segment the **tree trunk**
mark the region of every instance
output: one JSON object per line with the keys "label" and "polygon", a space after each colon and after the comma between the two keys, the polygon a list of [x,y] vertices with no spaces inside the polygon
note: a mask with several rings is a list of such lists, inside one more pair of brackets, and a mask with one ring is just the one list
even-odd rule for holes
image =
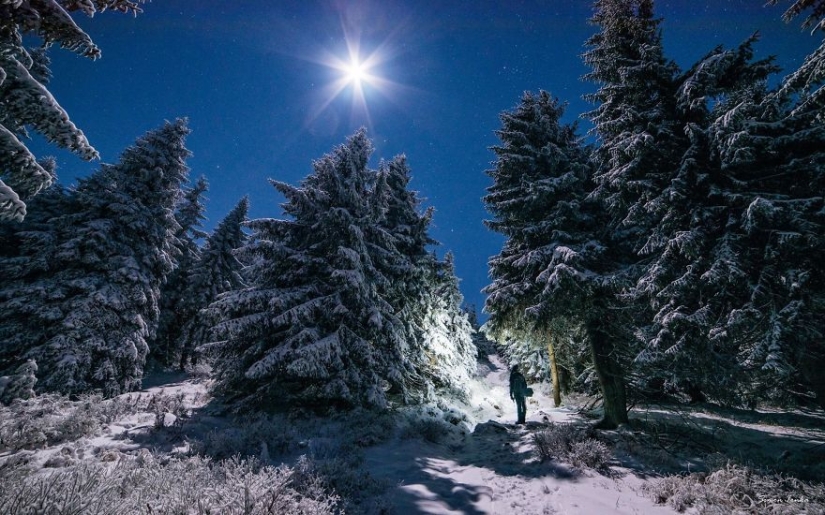
{"label": "tree trunk", "polygon": [[626,404],[626,396],[623,372],[616,353],[615,345],[597,322],[591,322],[588,326],[588,333],[594,365],[600,384],[603,396],[604,418],[597,424],[597,428],[612,429],[623,423],[628,423]]}
{"label": "tree trunk", "polygon": [[547,345],[549,360],[554,403],[555,407],[559,407],[561,403],[561,392],[560,387],[559,372],[557,364],[555,349],[552,340],[552,338],[548,331],[547,338]]}
{"label": "tree trunk", "polygon": [[569,395],[571,386],[571,374],[569,370],[565,367],[559,367],[559,378],[561,386],[561,393],[564,395]]}

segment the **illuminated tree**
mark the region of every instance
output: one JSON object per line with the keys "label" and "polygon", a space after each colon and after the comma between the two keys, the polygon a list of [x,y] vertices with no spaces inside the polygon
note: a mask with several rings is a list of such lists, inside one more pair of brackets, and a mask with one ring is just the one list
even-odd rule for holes
{"label": "illuminated tree", "polygon": [[348,139],[347,143],[313,163],[313,172],[297,187],[273,180],[273,185],[288,199],[282,206],[291,219],[262,219],[250,221],[251,241],[240,249],[239,257],[250,265],[245,271],[251,286],[221,295],[209,309],[219,321],[215,332],[221,343],[211,346],[211,351],[217,354],[218,386],[225,394],[238,397],[242,404],[264,404],[276,402],[385,406],[389,390],[404,394],[409,367],[401,322],[379,291],[388,282],[373,263],[371,244],[367,237],[374,222],[373,209],[368,199],[374,175],[366,166],[373,147],[362,130]]}
{"label": "illuminated tree", "polygon": [[398,156],[379,167],[377,178],[372,197],[378,223],[371,228],[372,239],[383,243],[372,248],[382,250],[374,254],[373,261],[389,281],[381,292],[399,316],[408,344],[406,352],[411,363],[410,382],[417,386],[409,392],[421,399],[431,399],[438,389],[448,389],[461,395],[475,366],[475,348],[472,342],[472,331],[467,316],[461,309],[463,299],[459,291],[452,254],[448,253],[441,262],[427,247],[437,244],[428,233],[433,209],[422,209],[422,202],[417,193],[409,189],[410,172],[405,156]]}
{"label": "illuminated tree", "polygon": [[274,185],[287,199],[282,206],[289,219],[255,219],[246,224],[252,231],[250,240],[236,254],[246,264],[243,275],[249,286],[220,295],[206,312],[215,322],[215,341],[200,348],[214,356],[218,390],[240,407],[269,404],[384,407],[390,401],[415,402],[428,398],[437,386],[455,387],[455,378],[470,367],[474,353],[466,316],[462,315],[451,263],[439,264],[423,250],[430,241],[427,231],[429,212],[419,213],[417,196],[407,190],[409,174],[404,157],[397,157],[376,172],[366,167],[373,147],[362,129],[333,151],[313,163],[313,171],[297,187],[273,180]]}

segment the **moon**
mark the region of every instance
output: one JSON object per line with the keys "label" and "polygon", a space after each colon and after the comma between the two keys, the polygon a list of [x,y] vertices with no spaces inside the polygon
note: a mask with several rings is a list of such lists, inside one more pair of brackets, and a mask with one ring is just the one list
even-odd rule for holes
{"label": "moon", "polygon": [[361,87],[363,81],[367,80],[367,75],[365,67],[356,57],[343,69],[347,81],[357,87]]}
{"label": "moon", "polygon": [[331,81],[325,84],[319,93],[319,101],[315,108],[309,113],[308,120],[314,120],[346,91],[351,93],[352,118],[362,119],[368,128],[372,125],[368,104],[368,97],[380,96],[390,100],[395,92],[402,89],[402,85],[385,77],[382,73],[381,65],[395,58],[396,52],[389,48],[389,42],[385,41],[369,52],[362,52],[359,39],[347,37],[345,32],[346,52],[334,53],[329,50],[323,50],[321,56],[311,59],[334,73]]}

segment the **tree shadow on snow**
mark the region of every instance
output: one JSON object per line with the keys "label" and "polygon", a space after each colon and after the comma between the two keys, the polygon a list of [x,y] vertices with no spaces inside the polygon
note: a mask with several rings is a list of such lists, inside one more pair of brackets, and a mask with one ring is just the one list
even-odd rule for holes
{"label": "tree shadow on snow", "polygon": [[485,485],[475,485],[460,481],[455,475],[455,471],[440,460],[435,458],[422,457],[415,460],[416,467],[407,474],[394,492],[393,506],[397,513],[430,513],[434,511],[443,511],[445,507],[451,512],[458,512],[470,515],[479,515],[486,512],[477,509],[476,504],[483,501],[485,497],[492,501],[493,491]]}
{"label": "tree shadow on snow", "polygon": [[800,408],[793,411],[768,411],[750,410],[728,407],[723,407],[707,403],[703,404],[680,406],[680,410],[692,413],[708,413],[737,422],[774,426],[793,427],[811,429],[825,429],[825,411],[816,409]]}
{"label": "tree shadow on snow", "polygon": [[622,464],[642,475],[653,471],[663,473],[708,470],[728,462],[792,475],[798,478],[821,481],[825,479],[825,435],[822,423],[814,424],[821,414],[787,413],[764,413],[706,406],[685,408],[681,406],[676,410],[653,410],[645,412],[635,412],[631,419],[632,432],[622,433],[613,432],[607,436],[614,441]]}
{"label": "tree shadow on snow", "polygon": [[[546,478],[557,480],[577,481],[581,474],[577,471],[555,462],[542,463],[535,459],[530,445],[526,445],[533,430],[541,429],[541,424],[531,423],[525,427],[515,428],[492,421],[477,425],[473,433],[466,434],[461,442],[448,444],[414,440],[402,440],[391,446],[381,448],[380,453],[374,454],[369,467],[386,476],[401,480],[391,493],[394,508],[400,513],[458,512],[472,515],[486,513],[501,499],[495,498],[509,491],[522,481]],[[391,464],[388,469],[378,469],[382,464]]]}
{"label": "tree shadow on snow", "polygon": [[462,450],[458,453],[459,463],[463,465],[471,465],[491,470],[502,476],[517,476],[531,478],[551,476],[559,479],[574,480],[581,475],[579,471],[554,461],[541,462],[534,456],[531,438],[532,433],[542,430],[545,426],[537,422],[529,422],[524,426],[509,426],[493,421],[489,421],[477,425],[474,431],[469,437]]}

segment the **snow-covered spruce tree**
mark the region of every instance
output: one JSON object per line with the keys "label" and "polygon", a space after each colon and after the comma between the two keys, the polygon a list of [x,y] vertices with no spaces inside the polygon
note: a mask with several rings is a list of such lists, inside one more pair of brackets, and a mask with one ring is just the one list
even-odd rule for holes
{"label": "snow-covered spruce tree", "polygon": [[[633,339],[627,329],[647,318],[646,305],[625,297],[623,306],[617,300],[644,270],[649,256],[658,252],[663,242],[649,239],[650,230],[660,215],[650,201],[658,197],[671,179],[684,144],[685,137],[680,133],[675,100],[677,66],[664,58],[658,19],[654,18],[653,0],[597,0],[591,22],[600,29],[586,43],[589,48],[583,55],[584,62],[592,69],[584,78],[599,84],[599,90],[585,97],[596,105],[596,109],[584,115],[595,125],[591,131],[598,141],[592,156],[596,171],[594,177],[595,187],[590,194],[608,214],[608,232],[601,241],[610,241],[612,266],[602,256],[599,306],[606,316],[593,319],[594,327],[587,327],[587,332],[595,335],[594,364],[603,387],[605,378],[612,383],[611,391],[624,397],[624,367],[613,358],[633,355]],[[625,411],[615,405],[606,420],[607,426],[618,421],[607,421]],[[626,309],[617,319],[606,314],[620,314],[619,307]]]}
{"label": "snow-covered spruce tree", "polygon": [[[200,229],[205,218],[205,208],[202,198],[209,187],[205,177],[201,176],[194,186],[183,191],[175,211],[175,217],[179,227],[174,239],[175,255],[175,268],[168,277],[161,290],[159,323],[156,335],[152,342],[152,356],[163,365],[168,366],[179,352],[176,346],[181,334],[183,322],[192,316],[183,314],[181,304],[185,299],[187,284],[186,277],[190,269],[200,257],[199,241],[206,237],[206,233]],[[208,302],[200,306],[205,307]]]}
{"label": "snow-covered spruce tree", "polygon": [[207,240],[198,260],[190,267],[183,271],[181,282],[184,286],[181,299],[177,306],[179,314],[178,319],[180,326],[177,339],[173,348],[175,356],[179,358],[179,367],[183,370],[189,362],[196,363],[198,355],[194,353],[198,346],[208,342],[209,321],[200,313],[222,293],[242,288],[246,285],[241,274],[242,265],[235,255],[236,250],[245,244],[247,237],[243,229],[249,206],[248,198],[244,197],[238,203],[217,226]]}
{"label": "snow-covered spruce tree", "polygon": [[207,237],[207,233],[202,230],[203,222],[206,218],[205,214],[206,208],[203,202],[203,196],[208,190],[208,183],[205,177],[201,175],[193,187],[184,189],[175,209],[175,216],[179,229],[175,237],[175,245],[178,249],[179,256],[177,258],[178,268],[183,269],[187,268],[200,258],[200,247],[199,242]]}
{"label": "snow-covered spruce tree", "polygon": [[[787,307],[779,311],[778,320],[787,320],[782,336],[795,342],[781,351],[801,373],[808,387],[813,389],[821,406],[825,406],[825,377],[821,372],[825,364],[824,332],[821,323],[823,319],[825,282],[822,267],[813,265],[811,259],[817,260],[822,254],[825,209],[816,209],[816,202],[810,192],[823,192],[822,131],[825,124],[825,37],[819,47],[805,59],[800,67],[784,79],[776,95],[778,101],[789,102],[790,115],[786,136],[775,142],[780,146],[792,145],[794,159],[789,159],[787,169],[796,169],[794,185],[790,194],[791,201],[784,204],[772,217],[775,221],[787,218],[782,222],[794,227],[787,241],[793,241],[802,252],[784,266],[783,272],[778,276],[785,292],[783,303],[787,303]],[[796,0],[783,17],[787,21],[811,8],[802,26],[817,28],[816,35],[822,37],[825,32],[825,0]],[[775,352],[768,352],[765,369],[790,371],[780,360],[774,361]],[[789,274],[802,279],[788,282]],[[784,147],[773,150],[788,151]],[[755,347],[764,348],[764,344]]]}
{"label": "snow-covered spruce tree", "polygon": [[[560,326],[555,319],[562,318],[591,323],[597,345],[607,340],[597,329],[604,317],[598,308],[598,296],[608,294],[604,289],[607,279],[600,275],[605,269],[601,266],[595,275],[590,274],[588,261],[604,250],[597,234],[598,222],[585,197],[590,188],[590,172],[587,149],[580,144],[573,126],[560,124],[563,107],[545,91],[537,95],[526,93],[514,111],[501,114],[502,128],[496,132],[503,144],[492,148],[497,158],[492,169],[487,172],[494,181],[483,201],[496,219],[485,222],[489,227],[507,237],[501,252],[490,260],[490,275],[494,282],[483,290],[488,296],[484,309],[490,316],[484,331],[505,347],[505,352],[512,357],[533,355],[546,348],[557,403],[560,403],[560,381],[552,328]],[[617,420],[605,422],[609,425],[626,420],[623,383],[620,388],[612,383],[620,374],[612,363],[601,367],[614,372],[605,375],[607,392],[616,392],[605,402],[621,405],[615,410]],[[579,291],[574,304],[553,299]],[[528,361],[520,364],[528,370],[536,366]]]}
{"label": "snow-covered spruce tree", "polygon": [[[421,212],[421,202],[416,192],[407,189],[411,176],[406,157],[402,155],[389,161],[380,163],[372,193],[369,197],[375,223],[368,230],[367,239],[372,242],[371,249],[373,263],[387,281],[379,290],[381,294],[405,322],[408,342],[420,339],[420,327],[412,323],[416,318],[420,321],[423,316],[423,303],[419,300],[424,298],[430,285],[427,281],[427,273],[437,267],[436,259],[428,250],[428,246],[436,243],[429,236],[428,231],[432,216],[432,208]],[[415,348],[409,347],[409,353],[415,352]]]}
{"label": "snow-covered spruce tree", "polygon": [[0,222],[0,277],[4,277],[0,289],[0,342],[0,373],[11,374],[33,342],[44,340],[46,327],[42,324],[33,324],[31,310],[38,306],[29,296],[33,294],[40,299],[40,291],[49,289],[49,279],[54,272],[53,257],[58,252],[59,232],[67,229],[60,226],[67,223],[68,215],[76,212],[78,207],[66,188],[55,184],[29,202],[33,210],[22,222],[8,220]]}
{"label": "snow-covered spruce tree", "polygon": [[219,321],[215,328],[218,341],[207,350],[216,354],[217,389],[243,406],[287,403],[301,405],[385,406],[388,394],[407,394],[407,377],[411,370],[403,325],[379,290],[387,288],[387,279],[374,267],[372,243],[365,238],[377,222],[368,196],[376,175],[366,165],[373,148],[362,129],[333,151],[313,163],[313,172],[297,187],[273,180],[273,184],[287,199],[282,206],[289,219],[259,219],[248,222],[252,240],[241,248],[237,256],[249,265],[244,272],[251,286],[221,295],[208,309]]}
{"label": "snow-covered spruce tree", "polygon": [[590,132],[598,140],[592,156],[596,165],[594,197],[602,201],[612,216],[612,223],[636,253],[643,249],[649,254],[661,246],[657,242],[648,240],[648,229],[658,217],[648,204],[669,182],[684,140],[677,122],[675,99],[677,66],[664,57],[658,19],[654,18],[653,0],[596,0],[594,16],[589,21],[600,29],[586,42],[587,50],[582,57],[591,70],[583,78],[599,85],[599,90],[584,97],[597,107],[583,116],[594,124]]}
{"label": "snow-covered spruce tree", "polygon": [[[583,116],[593,123],[590,134],[597,139],[592,155],[595,187],[589,195],[600,202],[609,215],[613,241],[620,244],[612,249],[613,254],[624,254],[622,261],[630,262],[635,258],[637,266],[625,270],[631,277],[647,267],[646,258],[660,251],[664,243],[650,230],[662,216],[660,204],[652,203],[670,183],[679,159],[687,145],[676,107],[677,66],[664,57],[659,19],[654,17],[653,0],[596,0],[594,14],[590,22],[600,30],[587,40],[583,61],[591,69],[583,78],[598,85],[598,91],[584,96],[597,107]],[[640,303],[631,303],[636,310],[644,309]],[[641,319],[647,318],[646,314],[638,313]]]}
{"label": "snow-covered spruce tree", "polygon": [[[550,369],[556,404],[560,404],[559,375],[552,335],[549,329],[552,319],[529,317],[526,310],[538,302],[543,287],[537,280],[546,261],[544,254],[566,239],[572,226],[568,226],[578,207],[576,198],[588,173],[586,152],[578,143],[575,127],[559,123],[565,109],[544,90],[537,94],[525,93],[515,111],[501,113],[502,128],[496,132],[503,144],[492,148],[497,156],[494,169],[486,171],[495,180],[483,200],[496,219],[485,221],[487,226],[508,237],[501,252],[490,260],[490,275],[494,282],[483,290],[488,296],[484,310],[491,315],[484,331],[503,346],[506,354],[526,371],[535,375]],[[551,361],[545,365],[537,364],[537,358],[545,356]]]}
{"label": "snow-covered spruce tree", "polygon": [[825,361],[822,320],[825,314],[825,275],[820,264],[825,246],[825,200],[822,195],[825,190],[825,105],[811,99],[823,83],[812,82],[800,87],[797,73],[791,73],[774,93],[754,92],[728,108],[709,130],[724,173],[731,179],[718,194],[735,216],[727,231],[740,242],[742,275],[748,286],[747,295],[730,304],[725,318],[714,323],[711,334],[735,343],[743,367],[755,375],[757,391],[775,395],[796,389],[796,383],[813,390],[821,404],[825,405],[825,382],[820,371]]}
{"label": "snow-covered spruce tree", "polygon": [[[48,221],[54,230],[27,260],[44,269],[37,271],[37,280],[28,283],[24,274],[12,297],[3,296],[0,323],[6,332],[6,324],[25,319],[26,330],[18,347],[26,350],[16,357],[17,361],[35,359],[39,369],[37,390],[77,393],[98,389],[110,396],[139,387],[148,350],[147,339],[157,323],[159,288],[174,264],[174,236],[179,227],[174,216],[175,203],[188,173],[185,161],[189,154],[183,143],[189,131],[184,121],[178,120],[146,134],[124,152],[116,165],[102,165],[100,170],[80,183],[69,195],[73,209]],[[3,365],[12,369],[16,363],[6,361]]]}
{"label": "snow-covered spruce tree", "polygon": [[[201,347],[216,357],[217,389],[238,402],[240,407],[279,404],[311,406],[384,406],[391,397],[406,402],[426,400],[437,387],[460,388],[456,383],[474,368],[470,329],[460,310],[460,298],[451,264],[441,264],[426,254],[430,211],[420,213],[418,195],[407,190],[409,171],[403,156],[382,164],[378,173],[366,167],[372,147],[362,129],[331,153],[313,163],[313,172],[297,187],[274,181],[274,185],[288,199],[282,206],[290,219],[257,219],[246,224],[252,231],[251,239],[236,254],[247,265],[243,273],[250,286],[220,295],[205,313],[215,321],[215,342]],[[423,366],[430,359],[436,362]]]}
{"label": "snow-covered spruce tree", "polygon": [[403,155],[381,163],[372,197],[378,222],[370,231],[370,240],[380,243],[372,246],[374,264],[388,280],[386,288],[379,290],[398,316],[403,326],[408,344],[406,357],[413,365],[408,379],[420,400],[432,398],[437,389],[445,389],[461,395],[475,367],[475,350],[472,346],[472,330],[460,308],[462,302],[451,254],[447,255],[442,263],[427,247],[438,244],[428,234],[433,208],[422,209],[422,202],[417,193],[408,189],[411,176],[406,159]]}
{"label": "snow-covered spruce tree", "polygon": [[455,273],[454,258],[452,253],[448,252],[443,261],[433,261],[434,267],[427,269],[426,283],[427,287],[418,301],[420,307],[412,313],[412,320],[420,329],[411,357],[416,372],[426,380],[425,391],[442,388],[459,395],[467,394],[465,387],[476,368],[476,357],[478,352],[473,341],[473,331],[466,313],[461,308],[464,299],[459,290],[459,280]]}
{"label": "snow-covered spruce tree", "polygon": [[22,220],[26,214],[26,201],[54,182],[53,170],[43,166],[25,145],[29,130],[33,130],[55,145],[71,150],[83,159],[90,160],[98,157],[98,153],[89,143],[82,131],[74,125],[46,87],[50,76],[49,61],[42,49],[29,51],[23,45],[23,35],[35,35],[43,41],[44,48],[56,43],[69,50],[93,59],[100,57],[100,51],[88,35],[75,24],[68,12],[79,10],[91,17],[96,11],[113,10],[138,13],[138,1],[122,0],[54,0],[24,1],[5,0],[0,3],[0,219]]}
{"label": "snow-covered spruce tree", "polygon": [[702,400],[706,394],[725,402],[741,401],[739,385],[745,380],[737,363],[737,345],[713,328],[748,291],[748,263],[743,238],[734,229],[747,201],[743,197],[727,198],[723,195],[736,181],[718,153],[711,127],[732,108],[756,96],[765,97],[764,81],[776,69],[771,59],[753,61],[753,37],[731,51],[718,47],[701,59],[679,79],[680,86],[676,98],[689,142],[671,182],[658,197],[648,202],[661,217],[650,230],[650,241],[664,242],[638,280],[633,292],[633,298],[651,306],[655,314],[643,330],[646,348],[637,358],[637,365],[661,387],[686,393],[695,401]]}
{"label": "snow-covered spruce tree", "polygon": [[[776,95],[782,99],[793,102],[792,114],[813,113],[813,118],[819,122],[823,122],[823,110],[825,110],[825,37],[823,41],[814,52],[807,56],[801,66],[786,77]],[[788,22],[811,7],[812,11],[803,22],[803,27],[814,27],[814,35],[825,36],[825,0],[796,0],[793,4],[785,13],[783,19]]]}

